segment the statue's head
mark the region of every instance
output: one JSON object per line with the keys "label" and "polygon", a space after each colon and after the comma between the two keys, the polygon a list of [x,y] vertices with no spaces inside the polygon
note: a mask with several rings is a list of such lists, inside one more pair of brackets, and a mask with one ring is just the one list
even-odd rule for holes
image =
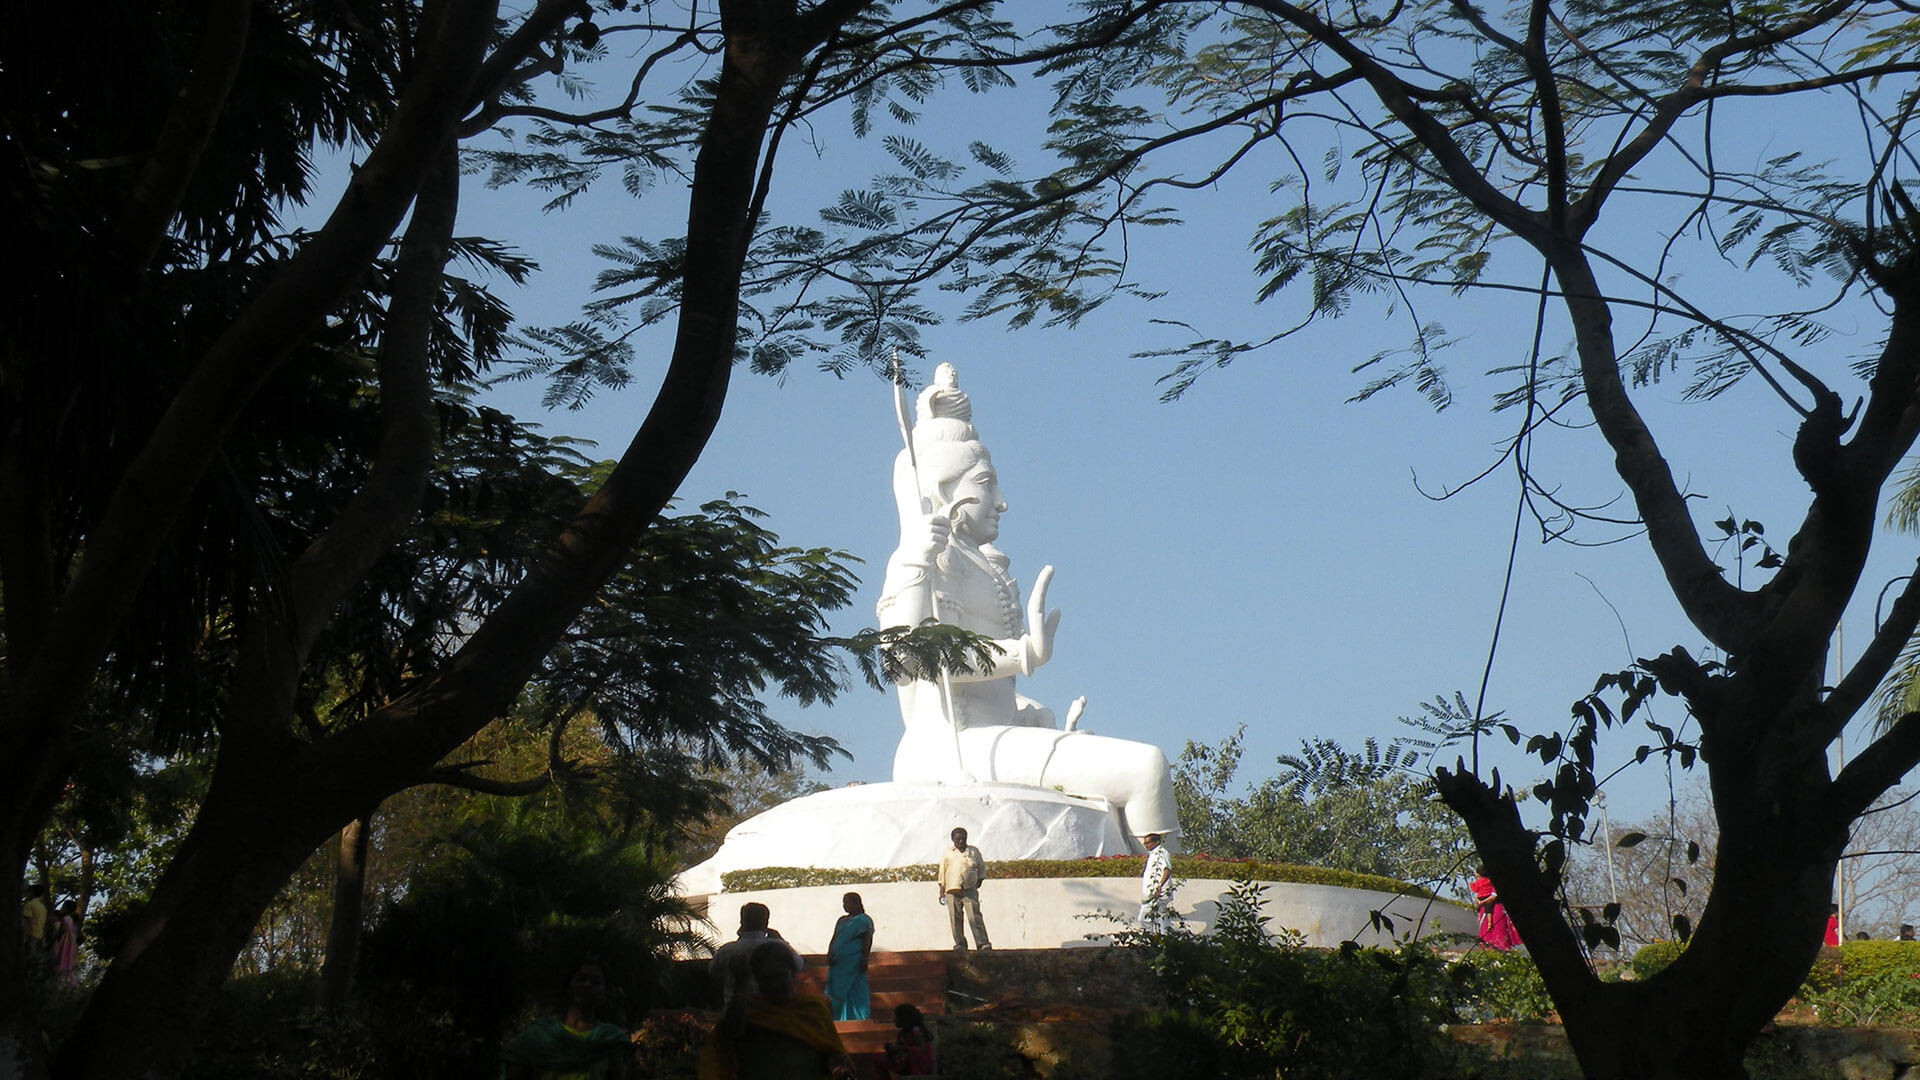
{"label": "statue's head", "polygon": [[918,498],[937,510],[964,498],[973,500],[953,514],[956,532],[977,544],[992,542],[998,535],[998,519],[1006,507],[989,453],[972,426],[970,398],[958,387],[956,372],[950,363],[937,366],[933,381],[918,397],[919,418],[912,435],[918,470]]}

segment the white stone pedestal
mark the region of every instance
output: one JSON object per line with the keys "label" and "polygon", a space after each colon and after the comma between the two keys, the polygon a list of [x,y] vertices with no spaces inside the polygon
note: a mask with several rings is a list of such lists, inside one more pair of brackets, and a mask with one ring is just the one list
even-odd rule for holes
{"label": "white stone pedestal", "polygon": [[989,863],[1012,859],[1071,859],[1091,856],[1137,854],[1140,850],[1122,831],[1106,800],[1022,785],[985,782],[965,785],[887,782],[852,786],[821,792],[782,804],[734,826],[717,854],[680,875],[680,892],[691,897],[721,892],[720,874],[733,870],[769,867],[888,868],[937,862],[954,827],[964,828]]}

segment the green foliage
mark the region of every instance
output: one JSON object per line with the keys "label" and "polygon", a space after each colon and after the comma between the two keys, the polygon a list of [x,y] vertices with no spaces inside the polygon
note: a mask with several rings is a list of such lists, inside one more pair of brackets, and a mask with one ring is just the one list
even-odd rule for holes
{"label": "green foliage", "polygon": [[1223,858],[1312,866],[1388,879],[1464,886],[1471,848],[1463,825],[1436,799],[1426,778],[1410,770],[1416,752],[1413,746],[1398,741],[1384,747],[1370,738],[1352,753],[1325,739],[1303,742],[1299,754],[1280,757],[1281,772],[1238,796],[1228,794],[1242,757],[1243,729],[1212,748],[1189,742],[1174,767],[1175,795],[1183,825],[1182,846]]}
{"label": "green foliage", "polygon": [[730,871],[722,874],[723,889],[730,892],[869,883],[932,881],[937,868],[934,863],[898,867],[865,869],[798,867],[772,867]]}
{"label": "green foliage", "polygon": [[[329,1014],[313,1006],[319,983],[314,972],[282,969],[235,979],[223,987],[186,1077],[192,1080],[373,1080],[383,1074],[379,1068],[381,1045],[400,1032],[380,1029],[373,1018],[357,1013]],[[401,1016],[387,1018],[407,1027],[404,1037],[420,1037]]]}
{"label": "green foliage", "polygon": [[[1388,878],[1325,868],[1175,855],[1173,859],[1174,875],[1183,880],[1244,880],[1323,885],[1372,890],[1432,899],[1434,894],[1418,886]],[[773,867],[731,871],[721,875],[724,888],[731,892],[851,884],[933,880],[938,866],[932,863],[880,869]],[[1145,856],[1122,856],[1073,860],[1017,860],[989,861],[988,879],[1036,879],[1100,877],[1137,878],[1143,872]]]}
{"label": "green foliage", "polygon": [[[673,750],[708,768],[741,759],[775,770],[790,768],[798,758],[821,768],[840,750],[832,739],[791,732],[771,720],[765,700],[773,693],[806,704],[831,702],[847,683],[840,640],[825,635],[827,613],[848,604],[857,585],[852,556],[843,551],[785,546],[761,521],[766,516],[733,493],[706,503],[695,513],[663,515],[643,534],[627,567],[611,580],[600,601],[585,608],[535,678],[542,721],[548,724],[584,712],[598,720],[606,743],[626,755]],[[580,485],[590,491],[608,465],[600,465]]]}
{"label": "green foliage", "polygon": [[1018,1052],[1007,1029],[997,1025],[942,1018],[933,1020],[940,1074],[979,1080],[1026,1080],[1031,1075],[1025,1060]]}
{"label": "green foliage", "polygon": [[865,680],[876,689],[883,689],[900,682],[939,679],[943,673],[963,674],[992,668],[1003,650],[988,637],[928,618],[919,627],[891,627],[878,630],[869,629],[835,642],[852,653]]}
{"label": "green foliage", "polygon": [[1823,947],[1816,956],[1803,982],[1800,992],[1802,997],[1812,994],[1817,994],[1840,987],[1848,980],[1843,943],[1841,947]]}
{"label": "green foliage", "polygon": [[[1013,6],[989,1],[894,16],[885,5],[857,12],[787,92],[774,141],[792,124],[811,125],[844,110],[856,138],[876,137],[885,159],[872,176],[830,195],[813,222],[767,219],[750,238],[736,338],[736,357],[759,373],[778,373],[806,360],[839,377],[860,369],[884,371],[895,348],[909,360],[926,356],[919,334],[942,316],[920,296],[929,286],[969,296],[963,318],[1004,317],[1010,325],[1073,325],[1114,296],[1148,298],[1158,295],[1135,284],[1119,230],[1179,223],[1156,184],[1122,188],[1143,148],[1139,132],[1160,122],[1152,110],[1121,99],[1150,83],[1156,63],[1178,63],[1191,14],[1154,5],[1133,12],[1092,5],[1048,25],[1044,9],[1022,9],[1020,26],[1001,15]],[[688,173],[712,84],[704,79],[649,99],[642,91],[589,127],[537,121],[499,145],[474,149],[492,184],[523,183],[548,193],[557,208],[597,182],[616,177],[634,197],[647,197],[663,180]],[[678,309],[687,261],[683,237],[627,235],[594,248],[607,265],[596,281],[598,296],[575,321],[520,333],[522,372],[548,381],[548,405],[578,406],[600,388],[623,387],[631,378],[633,331],[670,320]],[[1023,66],[1060,79],[1043,162],[1025,167],[1008,153],[978,140],[950,148],[930,146],[911,132],[930,96],[944,89],[980,93],[1007,85]],[[695,20],[652,60],[723,49],[717,22]],[[680,65],[648,63],[664,75]]]}
{"label": "green foliage", "polygon": [[1532,959],[1526,952],[1476,949],[1459,958],[1449,967],[1449,974],[1466,998],[1460,1008],[1461,1017],[1471,1022],[1503,1020],[1534,1022],[1546,1020],[1555,1007]]}
{"label": "green foliage", "polygon": [[1859,940],[1846,942],[1839,947],[1842,979],[1849,980],[1876,977],[1890,973],[1909,975],[1920,970],[1920,942],[1902,941]]}
{"label": "green foliage", "polygon": [[1229,1074],[1221,1059],[1230,1052],[1203,1021],[1187,1012],[1169,1009],[1155,1009],[1142,1014],[1124,1014],[1116,1018],[1109,1029],[1115,1045],[1111,1075],[1114,1080],[1208,1080]]}
{"label": "green foliage", "polygon": [[1238,881],[1221,905],[1221,914],[1213,934],[1122,932],[1122,944],[1144,950],[1157,981],[1162,1010],[1180,1019],[1161,1022],[1206,1033],[1217,1049],[1216,1076],[1235,1077],[1342,1078],[1356,1076],[1434,1077],[1447,1052],[1441,1032],[1460,993],[1439,956],[1424,945],[1410,944],[1392,950],[1349,948],[1331,951],[1307,950],[1295,934],[1270,935],[1258,913],[1258,885]]}
{"label": "green foliage", "polygon": [[1650,942],[1639,947],[1633,954],[1631,966],[1636,978],[1643,981],[1651,978],[1671,964],[1685,949],[1685,943],[1676,941],[1664,940]]}
{"label": "green foliage", "polygon": [[601,958],[610,983],[609,1020],[626,1023],[643,1010],[665,970],[668,948],[701,941],[691,930],[691,914],[671,892],[669,872],[639,844],[609,836],[592,821],[574,822],[525,802],[488,802],[457,832],[398,900],[380,912],[366,938],[361,983],[366,1003],[375,1010],[396,1009],[432,1024],[445,1024],[447,1037],[417,1051],[402,1044],[387,1065],[397,1075],[478,1075],[502,1037],[533,1010],[555,1007],[573,966],[588,954]]}
{"label": "green foliage", "polygon": [[1837,948],[1823,948],[1798,996],[1811,1007],[1822,1024],[1833,1026],[1920,1026],[1920,942],[1870,941],[1849,941]]}

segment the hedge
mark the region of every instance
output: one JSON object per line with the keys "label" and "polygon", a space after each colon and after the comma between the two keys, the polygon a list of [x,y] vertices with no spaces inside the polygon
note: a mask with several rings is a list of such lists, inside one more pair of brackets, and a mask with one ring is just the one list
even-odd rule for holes
{"label": "hedge", "polygon": [[[1801,989],[1800,996],[1825,993],[1850,983],[1870,980],[1889,975],[1899,975],[1920,978],[1920,942],[1862,940],[1845,942],[1839,947],[1824,947],[1818,954]],[[1640,946],[1631,960],[1636,979],[1648,979],[1671,964],[1684,950],[1684,944],[1673,941],[1656,941]]]}
{"label": "hedge", "polygon": [[[1437,900],[1435,894],[1421,887],[1385,877],[1317,867],[1175,855],[1172,862],[1176,878],[1238,880],[1324,885],[1379,891]],[[934,880],[937,866],[932,863],[882,869],[777,867],[730,871],[722,875],[723,890],[733,892],[808,887]],[[988,863],[989,879],[1038,879],[1108,877],[1137,877],[1143,872],[1145,856],[1113,856],[1066,860],[1003,860]]]}
{"label": "hedge", "polygon": [[1880,940],[1849,941],[1840,947],[1841,978],[1848,981],[1871,978],[1889,974],[1913,976],[1920,971],[1920,942]]}

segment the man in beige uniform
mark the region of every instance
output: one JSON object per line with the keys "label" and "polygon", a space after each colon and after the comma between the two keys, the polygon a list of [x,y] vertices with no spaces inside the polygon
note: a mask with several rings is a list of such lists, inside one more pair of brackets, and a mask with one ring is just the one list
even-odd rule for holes
{"label": "man in beige uniform", "polygon": [[948,906],[950,925],[956,951],[965,951],[968,947],[963,930],[963,914],[978,949],[983,951],[992,949],[979,906],[978,890],[985,873],[984,859],[979,850],[967,844],[968,834],[964,828],[955,827],[951,832],[952,847],[943,852],[938,871],[937,886],[941,901]]}

